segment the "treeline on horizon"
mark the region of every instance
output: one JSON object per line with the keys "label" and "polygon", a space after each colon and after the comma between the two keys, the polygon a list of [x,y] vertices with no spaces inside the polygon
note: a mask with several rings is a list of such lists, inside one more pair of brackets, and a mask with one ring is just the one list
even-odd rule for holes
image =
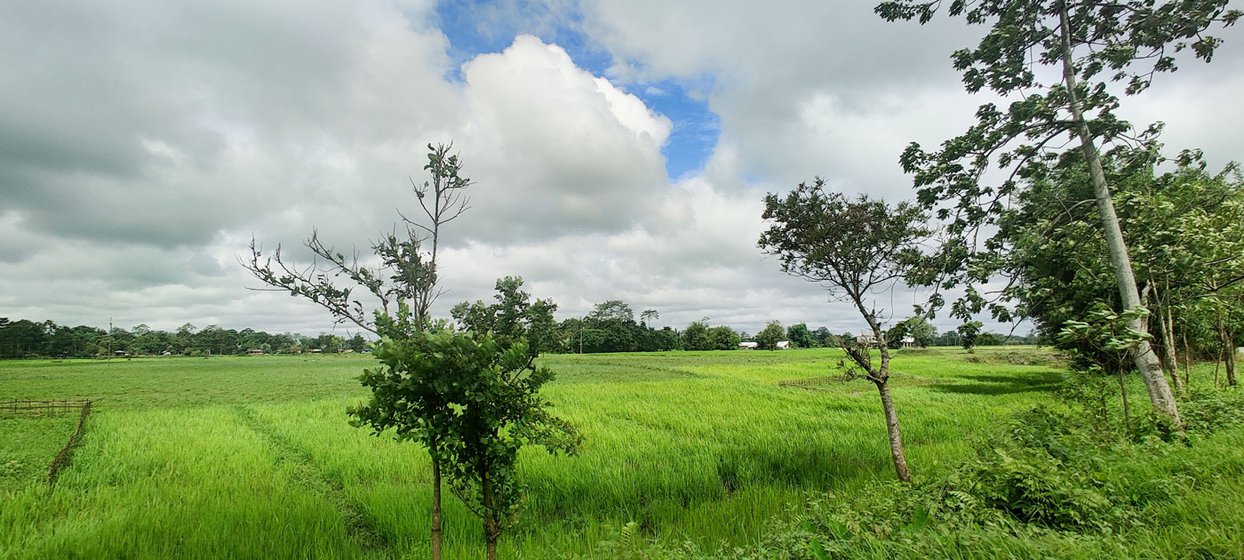
{"label": "treeline on horizon", "polygon": [[[107,329],[83,325],[74,326],[60,325],[52,321],[12,320],[0,317],[0,359],[41,357],[78,358],[145,355],[208,356],[212,355],[279,354],[362,352],[367,351],[369,341],[360,334],[339,335],[330,333],[308,336],[295,333],[273,333],[247,328],[239,330],[212,325],[200,328],[188,323],[171,332],[158,330],[141,323],[128,330],[118,327]],[[658,328],[651,323],[660,317],[655,310],[644,310],[637,319],[630,305],[618,299],[597,304],[589,315],[564,319],[554,326],[548,351],[560,353],[650,352],[680,350],[734,350],[743,342],[756,342],[761,349],[776,349],[778,341],[787,341],[796,348],[838,347],[843,336],[857,336],[852,333],[833,334],[826,326],[810,329],[805,322],[784,326],[775,320],[754,335],[725,326],[710,326],[706,320],[694,321],[681,330],[666,326]],[[893,346],[901,346],[904,338],[916,346],[957,346],[961,344],[960,334],[952,330],[942,333],[926,322],[913,322],[909,320],[894,326],[887,337]],[[977,346],[1009,344],[1038,344],[1037,338],[981,332],[976,341]]]}

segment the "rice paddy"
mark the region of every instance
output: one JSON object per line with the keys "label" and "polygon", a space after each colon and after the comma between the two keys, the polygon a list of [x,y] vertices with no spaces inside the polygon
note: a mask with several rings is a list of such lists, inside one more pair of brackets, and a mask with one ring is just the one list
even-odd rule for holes
{"label": "rice paddy", "polygon": [[[236,357],[0,362],[0,399],[92,399],[95,405],[85,434],[55,486],[48,486],[45,469],[75,427],[77,414],[0,418],[0,558],[427,558],[430,496],[428,458],[421,448],[349,426],[344,410],[367,396],[355,377],[373,362],[366,356]],[[776,352],[749,351],[547,356],[542,361],[559,375],[544,391],[558,414],[580,426],[586,443],[577,457],[549,457],[539,450],[524,451],[520,465],[530,496],[519,524],[501,537],[500,554],[506,558],[588,557],[628,524],[646,540],[707,545],[756,543],[767,526],[814,491],[845,492],[893,476],[877,394],[866,381],[842,381],[834,370],[837,350],[817,349]],[[971,440],[1009,412],[1050,400],[1060,370],[1033,349],[983,349],[971,356],[952,350],[899,353],[892,382],[910,462],[917,476],[940,472],[971,452]],[[446,491],[445,558],[474,558],[483,554],[479,523]]]}

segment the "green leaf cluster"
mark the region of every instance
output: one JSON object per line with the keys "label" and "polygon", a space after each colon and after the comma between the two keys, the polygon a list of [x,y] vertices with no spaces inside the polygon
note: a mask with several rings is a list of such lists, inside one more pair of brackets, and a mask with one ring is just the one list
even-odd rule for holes
{"label": "green leaf cluster", "polygon": [[367,370],[360,379],[373,392],[369,403],[349,410],[356,425],[369,427],[378,435],[391,429],[399,439],[416,441],[427,447],[457,496],[484,521],[486,537],[492,544],[503,530],[515,522],[525,497],[525,487],[517,475],[517,454],[526,445],[540,445],[551,453],[575,453],[582,439],[573,425],[551,414],[551,404],[540,395],[541,388],[554,377],[550,369],[535,365],[539,351],[528,339],[541,341],[551,327],[553,303],[540,300],[533,303],[521,289],[522,279],[508,278],[498,281],[497,305],[463,304],[454,309],[467,329],[462,330],[443,320],[422,324],[403,301],[394,315],[377,313],[376,325],[381,338],[372,351],[381,366]]}

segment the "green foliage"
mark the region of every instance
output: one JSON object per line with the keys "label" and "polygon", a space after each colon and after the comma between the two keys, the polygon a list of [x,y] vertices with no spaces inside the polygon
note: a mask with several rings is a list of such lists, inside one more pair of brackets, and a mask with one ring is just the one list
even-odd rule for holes
{"label": "green foliage", "polygon": [[983,327],[983,323],[976,321],[967,321],[955,329],[958,334],[961,346],[966,350],[970,352],[976,347],[980,333]]}
{"label": "green foliage", "polygon": [[1187,431],[1202,434],[1208,434],[1244,425],[1244,393],[1237,391],[1215,391],[1198,389],[1189,393],[1186,402],[1181,410],[1181,417],[1185,420]]}
{"label": "green foliage", "polygon": [[760,331],[754,335],[753,340],[759,345],[759,349],[772,350],[776,350],[778,342],[783,340],[787,332],[778,321],[771,321]]}
{"label": "green foliage", "polygon": [[800,348],[810,348],[815,346],[815,341],[805,322],[790,325],[787,329],[785,337],[790,341],[793,346]]}
{"label": "green foliage", "polygon": [[709,336],[709,329],[705,322],[699,321],[694,321],[685,328],[682,334],[682,348],[686,350],[709,350],[713,349],[713,342]]}
{"label": "green foliage", "polygon": [[523,281],[521,277],[505,277],[496,281],[495,288],[497,292],[494,296],[496,303],[486,304],[481,301],[473,303],[462,302],[452,309],[451,315],[466,330],[479,333],[492,333],[502,345],[511,345],[520,340],[525,340],[532,355],[536,356],[552,349],[556,324],[552,316],[558,306],[550,300],[538,299],[532,303],[529,293],[522,291]]}
{"label": "green foliage", "polygon": [[1065,324],[1057,339],[1068,348],[1079,349],[1075,354],[1076,358],[1072,365],[1085,369],[1095,367],[1110,372],[1118,371],[1119,365],[1126,362],[1127,354],[1135,350],[1143,341],[1152,340],[1152,336],[1132,329],[1130,325],[1137,319],[1143,320],[1149,314],[1145,308],[1139,308],[1121,313],[1114,312],[1106,303],[1098,302],[1089,311],[1083,321],[1068,320]]}
{"label": "green foliage", "polygon": [[711,344],[709,349],[716,350],[732,350],[737,349],[741,341],[739,333],[726,326],[717,326],[708,328],[707,337]]}
{"label": "green foliage", "polygon": [[413,439],[423,444],[440,466],[455,494],[483,520],[489,547],[504,530],[515,522],[525,497],[525,487],[517,477],[516,462],[519,451],[526,445],[541,445],[552,453],[576,451],[581,439],[573,426],[548,412],[550,404],[540,396],[540,388],[554,376],[550,370],[534,365],[540,351],[527,340],[549,341],[555,304],[544,300],[530,301],[520,278],[508,277],[497,281],[496,304],[464,303],[454,308],[454,316],[467,330],[458,331],[445,322],[421,324],[402,301],[395,316],[377,314],[376,325],[381,338],[372,352],[383,367],[367,370],[360,381],[373,392],[369,403],[349,410],[358,425],[370,426],[377,435],[392,428],[399,439]]}
{"label": "green foliage", "polygon": [[526,444],[542,445],[551,453],[575,451],[581,439],[572,425],[549,414],[549,403],[538,395],[541,387],[554,377],[549,369],[534,367],[528,345],[522,340],[504,346],[490,333],[456,332],[444,327],[427,331],[431,353],[421,356],[438,369],[442,384],[438,387],[449,402],[447,416],[440,428],[444,433],[442,452],[454,459],[445,463],[451,488],[485,523],[486,536],[492,540],[513,523],[523,503],[525,488],[517,476],[516,464],[518,453]]}
{"label": "green foliage", "polygon": [[1128,521],[1126,504],[1115,503],[1109,496],[1118,493],[1101,481],[1099,476],[1101,456],[1088,450],[1096,449],[1089,437],[1069,425],[1070,417],[1037,408],[1022,414],[1008,425],[1009,432],[986,443],[976,459],[967,463],[946,481],[943,491],[948,509],[956,513],[970,515],[987,522],[993,517],[1054,530],[1083,532],[1116,531],[1123,528]]}
{"label": "green foliage", "polygon": [[[1113,185],[1118,216],[1127,234],[1136,274],[1146,285],[1149,331],[1169,344],[1154,346],[1164,357],[1187,338],[1195,351],[1204,356],[1217,356],[1222,345],[1216,320],[1222,316],[1225,327],[1238,327],[1241,319],[1234,304],[1241,297],[1234,280],[1244,273],[1244,233],[1238,224],[1244,223],[1244,193],[1234,165],[1211,177],[1196,160],[1169,173],[1156,175],[1146,167],[1136,169],[1107,157],[1104,168]],[[1104,255],[1105,247],[1094,206],[1080,202],[1093,197],[1085,170],[1080,166],[1057,171],[1044,181],[1034,183],[1020,198],[1022,206],[1007,214],[999,232],[1011,249],[1005,264],[1018,278],[1005,295],[1019,304],[1018,314],[1033,319],[1041,335],[1063,349],[1089,355],[1097,349],[1057,335],[1068,320],[1082,320],[1100,303],[1119,307],[1119,296]],[[1131,366],[1116,353],[1096,355],[1093,359],[1111,373]],[[1171,319],[1168,331],[1163,325],[1163,318]]]}
{"label": "green foliage", "polygon": [[[905,172],[912,173],[920,204],[948,223],[949,239],[922,268],[919,283],[944,287],[967,285],[966,296],[956,303],[952,313],[965,319],[987,306],[1001,320],[1008,320],[1012,310],[1004,302],[988,301],[975,289],[1007,268],[1008,243],[1002,234],[977,245],[977,231],[1001,223],[1015,200],[1024,209],[1024,188],[1097,158],[1098,144],[1110,147],[1116,159],[1130,161],[1125,167],[1150,168],[1159,148],[1156,140],[1160,124],[1137,133],[1114,113],[1120,105],[1117,88],[1129,95],[1145,90],[1157,74],[1177,69],[1175,54],[1190,48],[1194,57],[1208,62],[1222,40],[1210,34],[1211,29],[1233,25],[1242,13],[1221,0],[1157,3],[1141,0],[1111,3],[1074,3],[1051,0],[1026,0],[1022,2],[936,2],[921,0],[889,0],[876,5],[875,11],[887,21],[912,20],[927,23],[939,9],[988,29],[976,46],[952,53],[953,66],[962,73],[965,89],[972,93],[986,88],[1015,100],[1004,108],[988,102],[978,109],[974,126],[930,152],[913,142],[899,158]],[[1082,196],[1044,207],[1050,211],[1077,210]],[[1005,172],[1001,181],[983,180],[995,166]],[[1064,152],[1068,138],[1078,138],[1081,150]],[[1059,272],[1073,274],[1074,267]]]}
{"label": "green foliage", "polygon": [[635,321],[633,311],[630,305],[620,300],[609,300],[596,305],[591,313],[582,319],[568,320],[561,325],[562,337],[571,351],[590,353],[609,352],[631,352],[640,350],[640,343],[649,341],[656,342],[662,340],[655,336],[652,327],[642,327]]}
{"label": "green foliage", "polygon": [[779,257],[783,272],[829,287],[830,295],[862,306],[864,299],[872,290],[901,279],[919,255],[916,244],[928,234],[921,211],[906,202],[891,206],[884,201],[861,196],[853,200],[838,192],[826,192],[824,179],[817,177],[811,185],[802,182],[783,198],[771,193],[765,196],[765,208],[762,218],[771,222],[757,243],[765,252]]}

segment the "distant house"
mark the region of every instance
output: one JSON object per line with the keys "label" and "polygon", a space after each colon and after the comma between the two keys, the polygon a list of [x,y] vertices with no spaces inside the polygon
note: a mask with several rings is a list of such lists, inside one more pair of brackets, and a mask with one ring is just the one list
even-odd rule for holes
{"label": "distant house", "polygon": [[740,342],[738,346],[741,349],[756,349],[760,346],[758,343],[750,341],[746,341],[744,342]]}
{"label": "distant house", "polygon": [[261,355],[265,353],[262,349],[254,348],[253,349],[249,349],[247,353],[250,355]]}
{"label": "distant house", "polygon": [[906,336],[901,339],[901,348],[914,348],[918,347],[915,338],[910,336]]}
{"label": "distant house", "polygon": [[311,350],[310,348],[310,353],[317,354],[321,353],[324,351],[322,349],[318,348],[312,348]]}
{"label": "distant house", "polygon": [[776,349],[790,349],[792,346],[790,341],[784,340],[776,342]]}
{"label": "distant house", "polygon": [[877,338],[872,332],[862,331],[856,338],[856,342],[861,345],[868,346],[875,346],[877,343]]}

